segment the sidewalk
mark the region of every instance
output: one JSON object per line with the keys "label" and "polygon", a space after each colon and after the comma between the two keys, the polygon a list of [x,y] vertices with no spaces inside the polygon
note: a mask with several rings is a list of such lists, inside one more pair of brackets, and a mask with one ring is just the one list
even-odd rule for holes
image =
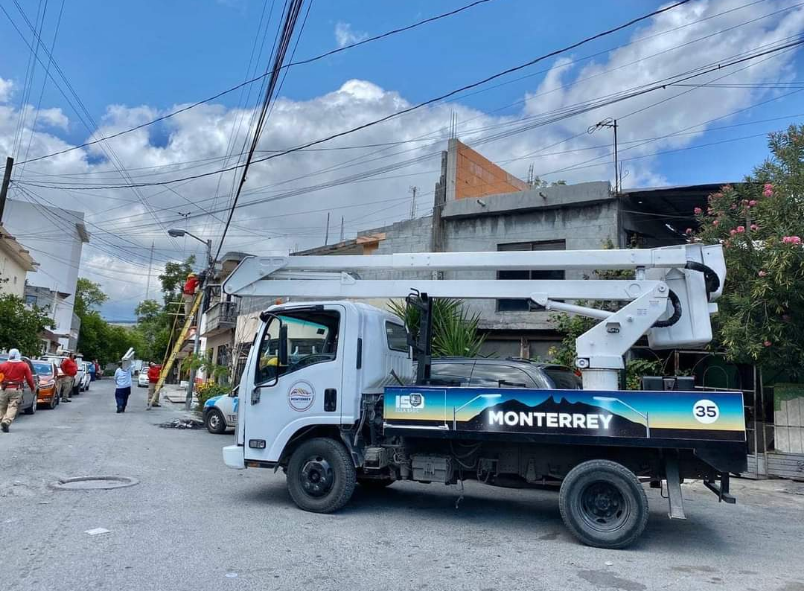
{"label": "sidewalk", "polygon": [[[166,384],[162,387],[160,396],[161,400],[176,404],[184,404],[186,399],[186,385],[182,386],[177,384]],[[194,393],[193,398],[193,405],[197,404],[198,400]]]}

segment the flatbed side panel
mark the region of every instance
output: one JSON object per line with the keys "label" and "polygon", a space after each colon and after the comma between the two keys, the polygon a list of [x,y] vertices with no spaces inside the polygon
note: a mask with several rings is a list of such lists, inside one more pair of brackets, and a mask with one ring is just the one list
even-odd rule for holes
{"label": "flatbed side panel", "polygon": [[418,436],[475,437],[482,439],[485,434],[496,434],[567,438],[599,444],[607,439],[617,444],[639,441],[642,445],[655,446],[698,447],[684,444],[698,442],[727,442],[744,444],[746,440],[742,392],[545,390],[510,388],[485,389],[469,388],[387,387],[384,396],[384,417],[386,432],[414,434]]}

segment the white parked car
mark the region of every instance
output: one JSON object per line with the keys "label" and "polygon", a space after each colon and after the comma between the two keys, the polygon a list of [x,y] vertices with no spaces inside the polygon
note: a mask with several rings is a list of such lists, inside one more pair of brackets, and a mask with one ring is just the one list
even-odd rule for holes
{"label": "white parked car", "polygon": [[149,381],[147,371],[140,371],[137,378],[137,386],[141,388],[147,388],[149,385]]}
{"label": "white parked car", "polygon": [[210,433],[221,434],[230,429],[234,429],[237,424],[238,403],[237,390],[235,389],[232,393],[211,398],[206,401],[204,405],[203,414],[204,423]]}
{"label": "white parked car", "polygon": [[79,385],[79,391],[88,391],[90,387],[91,379],[91,375],[89,369],[89,363],[85,362],[79,362],[79,372],[76,377],[77,384]]}

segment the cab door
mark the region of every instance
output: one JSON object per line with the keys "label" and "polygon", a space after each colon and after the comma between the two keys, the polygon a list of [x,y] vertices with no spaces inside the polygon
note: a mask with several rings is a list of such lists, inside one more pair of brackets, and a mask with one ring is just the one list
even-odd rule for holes
{"label": "cab door", "polygon": [[337,304],[284,309],[269,317],[263,329],[256,357],[250,396],[239,402],[248,406],[245,415],[244,448],[246,460],[274,463],[278,461],[288,440],[301,429],[313,425],[340,425],[340,398],[343,384],[344,346],[348,337],[345,333],[345,306]]}

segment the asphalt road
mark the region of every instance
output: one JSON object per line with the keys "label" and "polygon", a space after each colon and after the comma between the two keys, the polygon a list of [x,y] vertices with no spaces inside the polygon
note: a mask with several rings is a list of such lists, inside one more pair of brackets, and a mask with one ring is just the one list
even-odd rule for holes
{"label": "asphalt road", "polygon": [[[736,481],[737,506],[722,505],[698,483],[685,486],[687,522],[666,519],[666,502],[651,490],[652,514],[644,537],[626,551],[605,551],[581,546],[564,531],[553,491],[507,490],[468,483],[460,508],[456,509],[457,487],[398,483],[383,492],[358,491],[349,506],[336,515],[315,515],[297,510],[286,492],[284,475],[264,470],[231,471],[222,465],[220,449],[232,436],[214,436],[206,432],[158,428],[157,424],[181,415],[168,407],[145,412],[144,390],[136,388],[126,414],[115,414],[111,380],[103,380],[70,404],[21,418],[0,439],[0,582],[2,590],[297,590],[443,590],[479,591],[620,589],[625,591],[706,589],[804,591],[804,561],[800,560],[804,531],[804,483]],[[47,485],[61,478],[88,475],[132,476],[140,481],[136,486],[119,490],[55,491]],[[90,536],[86,530],[104,528],[110,532]]]}

